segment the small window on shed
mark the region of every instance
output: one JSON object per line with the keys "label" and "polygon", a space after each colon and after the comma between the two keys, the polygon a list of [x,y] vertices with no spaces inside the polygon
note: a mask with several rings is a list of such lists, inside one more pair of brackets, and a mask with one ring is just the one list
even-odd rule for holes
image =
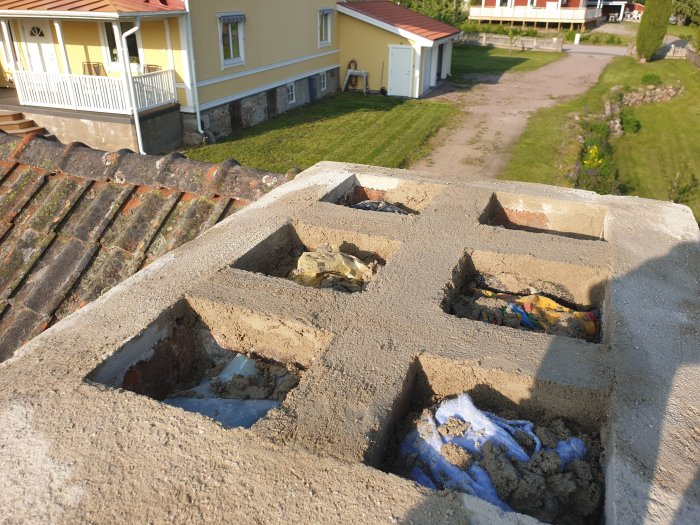
{"label": "small window on shed", "polygon": [[296,91],[294,82],[286,85],[287,91],[287,96],[289,105],[290,104],[294,104],[296,101]]}

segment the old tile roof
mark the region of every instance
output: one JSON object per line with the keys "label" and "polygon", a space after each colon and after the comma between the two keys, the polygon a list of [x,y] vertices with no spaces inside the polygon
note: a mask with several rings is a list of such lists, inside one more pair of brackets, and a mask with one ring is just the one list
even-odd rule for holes
{"label": "old tile roof", "polygon": [[0,362],[8,358],[21,345],[52,324],[86,304],[167,252],[188,241],[282,182],[284,178],[242,167],[232,160],[216,165],[193,161],[177,153],[162,157],[137,155],[127,150],[107,153],[76,143],[64,145],[33,134],[20,138],[0,132]]}
{"label": "old tile roof", "polygon": [[386,0],[366,0],[362,1],[349,1],[337,4],[399,29],[404,30],[432,41],[440,40],[446,37],[460,33],[460,29],[454,27]]}
{"label": "old tile roof", "polygon": [[161,12],[184,11],[185,7],[183,0],[0,0],[0,11],[42,11],[65,12],[89,12],[112,13],[138,13]]}

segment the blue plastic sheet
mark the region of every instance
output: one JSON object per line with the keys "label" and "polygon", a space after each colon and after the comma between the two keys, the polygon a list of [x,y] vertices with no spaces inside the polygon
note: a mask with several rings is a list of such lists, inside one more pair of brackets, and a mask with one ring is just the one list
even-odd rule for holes
{"label": "blue plastic sheet", "polygon": [[[433,415],[426,409],[416,424],[416,428],[409,433],[400,445],[399,454],[404,457],[415,457],[416,461],[410,473],[412,479],[422,485],[434,489],[448,489],[466,493],[488,501],[506,511],[512,511],[508,504],[500,499],[488,474],[478,463],[482,447],[489,442],[501,448],[509,458],[523,462],[531,461],[531,456],[514,438],[516,432],[522,432],[531,438],[534,444],[532,455],[542,450],[541,442],[535,433],[533,423],[523,420],[507,420],[476,408],[466,393],[455,398],[444,401]],[[587,452],[585,445],[578,437],[559,442],[553,450],[559,455],[562,469],[572,461],[583,458]],[[464,449],[477,458],[466,471],[449,462],[441,453],[442,447],[451,443]],[[437,426],[446,424],[452,418],[468,423],[462,435],[442,435]]]}

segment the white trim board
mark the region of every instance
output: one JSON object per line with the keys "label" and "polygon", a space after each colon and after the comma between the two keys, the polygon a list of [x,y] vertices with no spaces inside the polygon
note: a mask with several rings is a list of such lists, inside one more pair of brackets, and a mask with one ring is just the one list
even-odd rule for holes
{"label": "white trim board", "polygon": [[197,82],[197,87],[202,87],[243,77],[303,62],[335,54],[340,52],[340,49],[335,49],[295,58],[284,61],[253,68],[230,74],[203,80]]}
{"label": "white trim board", "polygon": [[[341,4],[337,4],[337,10],[338,12],[349,16],[400,36],[416,42],[421,47],[432,47],[436,42],[411,32],[386,23],[367,15],[358,12],[352,9],[345,7]],[[456,33],[454,37],[451,35],[444,38],[455,38],[460,35]],[[445,39],[441,39],[440,42]]]}
{"label": "white trim board", "polygon": [[30,18],[61,19],[98,20],[107,21],[140,17],[141,18],[164,17],[187,15],[187,11],[167,11],[129,12],[111,13],[107,12],[71,11],[9,10],[0,10],[0,17],[4,18],[13,19]]}
{"label": "white trim board", "polygon": [[244,91],[205,103],[200,104],[200,110],[206,110],[250,96],[294,82],[318,74],[339,68],[341,64],[335,64],[305,72],[285,79],[258,86],[249,90]]}

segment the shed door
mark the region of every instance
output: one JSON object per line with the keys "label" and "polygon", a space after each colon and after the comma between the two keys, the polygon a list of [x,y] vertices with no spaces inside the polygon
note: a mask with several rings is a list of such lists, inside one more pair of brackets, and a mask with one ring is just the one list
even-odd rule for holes
{"label": "shed door", "polygon": [[27,48],[32,71],[39,72],[58,73],[59,69],[54,42],[50,26],[46,21],[33,20],[24,22],[24,30]]}
{"label": "shed door", "polygon": [[413,51],[412,46],[389,46],[389,64],[388,87],[388,94],[394,96],[403,96],[407,97],[411,96],[411,90]]}

